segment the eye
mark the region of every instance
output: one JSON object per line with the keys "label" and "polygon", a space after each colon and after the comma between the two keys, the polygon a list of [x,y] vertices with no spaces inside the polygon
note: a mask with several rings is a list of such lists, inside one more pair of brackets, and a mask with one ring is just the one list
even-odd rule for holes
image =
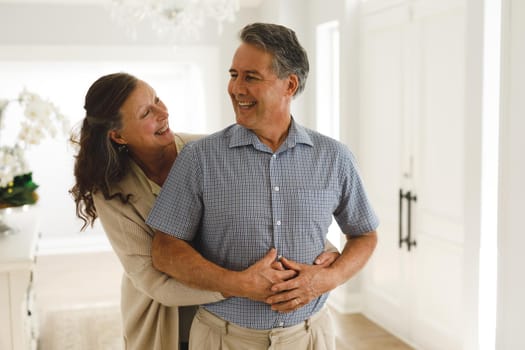
{"label": "eye", "polygon": [[155,102],[153,103],[157,104],[161,103],[161,101],[159,97],[155,97]]}
{"label": "eye", "polygon": [[238,76],[238,74],[233,72],[230,72],[230,78],[231,80],[235,80]]}
{"label": "eye", "polygon": [[257,76],[251,75],[246,75],[245,80],[246,81],[248,82],[257,81],[261,79]]}

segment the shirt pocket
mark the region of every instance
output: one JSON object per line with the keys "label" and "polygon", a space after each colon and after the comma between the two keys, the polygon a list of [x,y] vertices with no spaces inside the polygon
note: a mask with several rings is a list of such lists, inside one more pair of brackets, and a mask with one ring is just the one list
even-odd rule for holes
{"label": "shirt pocket", "polygon": [[337,205],[337,197],[336,192],[332,190],[308,189],[299,188],[294,190],[289,203],[285,208],[289,208],[287,214],[305,223],[309,222],[318,225],[327,230],[332,220],[332,215]]}

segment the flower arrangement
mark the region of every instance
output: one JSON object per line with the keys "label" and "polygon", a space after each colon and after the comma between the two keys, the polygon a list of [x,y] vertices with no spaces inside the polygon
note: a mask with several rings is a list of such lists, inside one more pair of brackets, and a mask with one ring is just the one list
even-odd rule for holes
{"label": "flower arrangement", "polygon": [[[0,149],[0,208],[19,206],[27,204],[34,204],[38,199],[36,192],[38,185],[33,182],[32,174],[25,158],[25,150],[40,143],[45,137],[54,137],[58,134],[57,124],[65,135],[69,129],[68,121],[55,105],[39,96],[24,89],[15,100],[0,99],[0,135],[6,124],[6,111],[13,105],[18,105],[24,117],[20,122],[20,129],[17,135],[7,135],[15,137],[11,145],[1,144]],[[5,143],[5,137],[1,137],[0,142]]]}

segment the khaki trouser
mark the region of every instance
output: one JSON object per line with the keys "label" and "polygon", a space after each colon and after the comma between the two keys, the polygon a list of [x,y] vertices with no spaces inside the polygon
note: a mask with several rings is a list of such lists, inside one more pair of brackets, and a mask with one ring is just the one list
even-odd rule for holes
{"label": "khaki trouser", "polygon": [[309,319],[297,325],[291,327],[262,330],[244,328],[223,320],[202,308],[198,310],[193,322],[190,334],[190,350],[298,350],[335,350],[335,340],[329,312],[326,307]]}

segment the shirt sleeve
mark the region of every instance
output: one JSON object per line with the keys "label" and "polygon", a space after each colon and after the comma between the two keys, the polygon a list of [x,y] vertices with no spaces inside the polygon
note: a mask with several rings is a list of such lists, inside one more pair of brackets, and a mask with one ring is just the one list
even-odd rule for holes
{"label": "shirt sleeve", "polygon": [[379,223],[379,221],[369,201],[353,155],[348,149],[344,154],[340,170],[342,175],[340,177],[342,182],[341,191],[341,200],[339,205],[334,214],[335,218],[343,233],[352,236],[358,236],[376,230]]}
{"label": "shirt sleeve", "polygon": [[154,268],[151,259],[151,244],[153,237],[153,232],[146,226],[142,217],[135,211],[131,205],[121,203],[119,199],[105,200],[101,194],[97,192],[94,196],[95,205],[100,220],[108,238],[126,273],[136,288],[152,299],[166,306],[180,306],[204,304],[219,301],[224,299],[220,293],[194,289],[183,284]]}
{"label": "shirt sleeve", "polygon": [[146,221],[148,225],[160,231],[178,238],[190,241],[194,239],[199,229],[203,211],[202,190],[202,185],[203,177],[194,144],[188,144],[179,154],[162,188]]}

